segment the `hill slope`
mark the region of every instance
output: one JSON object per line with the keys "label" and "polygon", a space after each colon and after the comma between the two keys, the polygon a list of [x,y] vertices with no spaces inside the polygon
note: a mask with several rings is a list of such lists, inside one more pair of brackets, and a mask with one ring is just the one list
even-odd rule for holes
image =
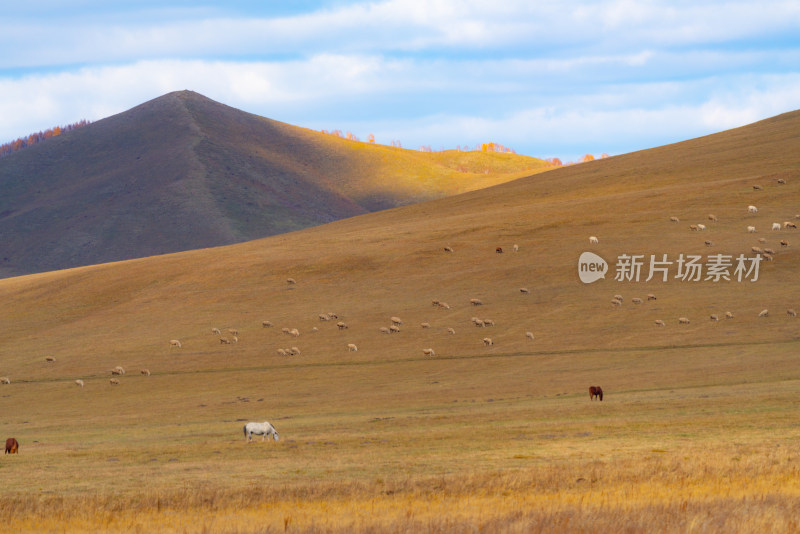
{"label": "hill slope", "polygon": [[367,212],[459,193],[547,169],[545,162],[524,156],[451,152],[431,154],[348,141],[239,111],[188,91],[168,94],[117,115],[0,159],[0,232],[4,237],[4,248],[0,263],[0,276],[9,276],[235,243],[317,225]]}

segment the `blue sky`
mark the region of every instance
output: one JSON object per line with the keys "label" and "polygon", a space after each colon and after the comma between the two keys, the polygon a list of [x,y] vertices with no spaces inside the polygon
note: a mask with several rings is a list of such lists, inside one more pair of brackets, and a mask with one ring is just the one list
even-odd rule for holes
{"label": "blue sky", "polygon": [[307,128],[348,131],[365,140],[371,132],[381,144],[399,140],[406,149],[427,145],[435,150],[495,141],[526,155],[574,161],[586,153],[615,155],[679,141],[750,123],[800,107],[800,3],[794,1],[572,1],[505,0],[501,2],[440,0],[312,1],[184,1],[42,0],[4,5],[0,17],[0,144],[46,128],[85,119],[97,121],[174,90],[190,89],[238,109]]}

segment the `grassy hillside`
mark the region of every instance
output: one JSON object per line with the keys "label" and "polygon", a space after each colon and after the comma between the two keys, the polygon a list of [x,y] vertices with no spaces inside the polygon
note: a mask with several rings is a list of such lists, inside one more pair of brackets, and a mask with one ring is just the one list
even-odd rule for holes
{"label": "grassy hillside", "polygon": [[4,237],[4,252],[0,260],[0,277],[26,274],[240,242],[304,228],[363,213],[446,196],[499,183],[550,168],[543,160],[510,154],[457,153],[431,154],[349,141],[253,115],[216,102],[188,90],[159,97],[140,106],[9,155],[0,160],[0,232]]}
{"label": "grassy hillside", "polygon": [[[800,321],[786,310],[800,310],[798,229],[769,230],[773,222],[800,222],[800,114],[795,112],[742,128],[678,144],[562,169],[448,198],[355,217],[306,230],[237,245],[2,280],[0,318],[12,331],[0,341],[0,373],[12,381],[0,388],[0,429],[21,442],[21,455],[0,461],[0,476],[13,491],[0,497],[3,519],[19,529],[203,531],[364,531],[411,530],[558,531],[641,530],[718,532],[794,531],[800,495],[797,395],[800,388]],[[615,263],[619,255],[750,255],[752,246],[775,249],[774,261],[761,263],[758,281],[614,281]],[[583,251],[593,251],[611,263],[609,277],[587,286],[577,278],[577,260]],[[280,442],[246,444],[240,427],[248,420],[271,421],[280,431]],[[223,346],[211,328],[238,329],[238,343]],[[118,387],[109,385],[110,369],[119,364],[129,370]],[[602,385],[606,395],[603,403],[588,400],[589,385]],[[399,333],[382,334],[394,315],[404,320]],[[494,327],[476,328],[473,317],[494,320]],[[317,316],[333,311],[347,328]],[[286,357],[276,351],[294,346],[301,354]],[[615,293],[625,297],[621,307],[610,304]],[[299,338],[280,332],[297,327]],[[689,230],[701,222],[707,231]]]}

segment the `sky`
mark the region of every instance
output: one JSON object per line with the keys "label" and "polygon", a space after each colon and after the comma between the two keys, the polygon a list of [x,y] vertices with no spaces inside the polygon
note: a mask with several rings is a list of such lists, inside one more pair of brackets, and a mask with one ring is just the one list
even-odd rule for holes
{"label": "sky", "polygon": [[172,91],[189,89],[238,109],[302,127],[351,132],[363,141],[372,133],[377,143],[399,142],[406,148],[451,149],[495,142],[528,156],[576,161],[586,154],[621,154],[706,135],[800,108],[800,1],[627,0],[572,1],[536,0],[376,0],[371,2],[336,0],[260,0],[214,2],[170,0],[39,0],[35,2],[4,2],[0,14],[0,144],[58,125],[105,118]]}

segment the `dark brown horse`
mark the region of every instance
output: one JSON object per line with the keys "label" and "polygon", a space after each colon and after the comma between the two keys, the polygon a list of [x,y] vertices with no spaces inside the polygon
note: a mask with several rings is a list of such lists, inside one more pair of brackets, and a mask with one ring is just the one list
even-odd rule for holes
{"label": "dark brown horse", "polygon": [[6,439],[5,454],[18,454],[19,443],[14,437]]}
{"label": "dark brown horse", "polygon": [[596,397],[601,401],[603,400],[603,391],[601,387],[599,386],[591,386],[589,389],[590,396],[590,400],[594,400],[595,396]]}

